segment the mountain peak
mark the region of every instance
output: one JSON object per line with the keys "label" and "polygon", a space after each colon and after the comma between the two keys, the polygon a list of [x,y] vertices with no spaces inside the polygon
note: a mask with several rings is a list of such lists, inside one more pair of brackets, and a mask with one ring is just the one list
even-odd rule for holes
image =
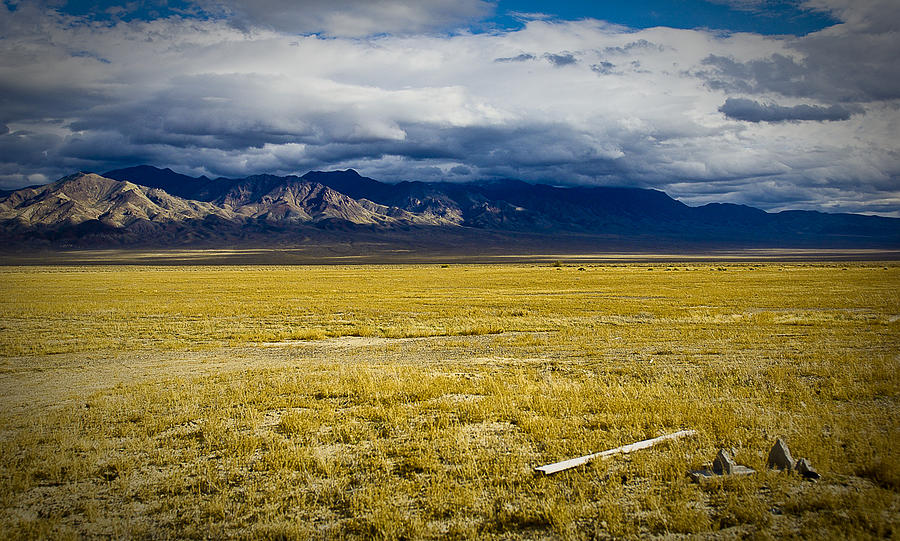
{"label": "mountain peak", "polygon": [[57,180],[55,184],[62,184],[74,182],[92,181],[99,182],[112,180],[107,177],[91,172],[80,171],[79,172],[68,175]]}
{"label": "mountain peak", "polygon": [[318,177],[322,176],[331,177],[356,178],[367,178],[360,175],[356,170],[349,168],[345,170],[323,171],[310,171],[302,176],[301,178],[305,178],[309,176],[314,177]]}
{"label": "mountain peak", "polygon": [[94,173],[81,172],[64,177],[56,182],[45,187],[49,191],[54,191],[75,199],[98,201],[108,197],[112,192],[139,188],[133,183],[111,179]]}
{"label": "mountain peak", "polygon": [[305,174],[300,178],[308,181],[320,183],[358,200],[362,198],[377,201],[390,189],[389,185],[361,175],[355,169],[347,169],[343,171],[312,171]]}

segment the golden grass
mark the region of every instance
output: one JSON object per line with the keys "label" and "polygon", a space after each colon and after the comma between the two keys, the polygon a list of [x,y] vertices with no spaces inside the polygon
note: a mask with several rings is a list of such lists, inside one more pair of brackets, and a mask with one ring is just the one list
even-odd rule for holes
{"label": "golden grass", "polygon": [[[900,438],[900,266],[879,264],[692,265],[548,266],[170,267],[0,268],[1,385],[49,388],[41,373],[70,379],[72,389],[56,403],[27,407],[8,398],[0,412],[0,534],[7,538],[121,537],[358,538],[625,538],[673,534],[775,537],[892,537],[900,533],[900,463],[894,449]],[[534,474],[535,466],[683,429],[696,428],[699,436],[548,477]],[[824,475],[818,485],[765,469],[766,452],[778,435]],[[696,485],[686,473],[709,464],[718,448],[735,446],[739,462],[761,470],[757,476]],[[146,362],[138,380],[113,379],[94,393],[77,392],[93,367],[118,362]],[[171,373],[173,358],[267,358],[265,366],[239,361],[189,376]]]}
{"label": "golden grass", "polygon": [[191,349],[248,343],[350,336],[412,337],[469,335],[547,330],[585,336],[589,347],[596,331],[610,335],[618,325],[627,334],[633,331],[679,334],[705,333],[708,323],[720,331],[730,323],[761,331],[772,325],[814,326],[830,319],[889,327],[897,313],[897,269],[874,266],[829,267],[825,266],[732,266],[730,275],[722,265],[689,267],[639,266],[561,268],[541,266],[468,266],[447,268],[435,267],[166,267],[0,268],[2,325],[0,353],[5,356],[63,353],[91,350]]}

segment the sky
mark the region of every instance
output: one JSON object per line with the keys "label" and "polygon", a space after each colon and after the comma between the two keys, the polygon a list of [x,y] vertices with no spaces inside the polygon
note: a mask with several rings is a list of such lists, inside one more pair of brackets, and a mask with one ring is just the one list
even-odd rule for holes
{"label": "sky", "polygon": [[895,61],[900,35],[900,2],[893,0],[660,0],[553,2],[532,0],[191,0],[0,0],[0,190],[50,182],[67,174],[149,164],[191,175],[239,177],[257,173],[288,174],[351,168],[378,180],[466,181],[507,177],[556,185],[630,186],[662,190],[692,206],[716,201],[746,204],[772,211],[802,209],[900,216],[900,62]]}

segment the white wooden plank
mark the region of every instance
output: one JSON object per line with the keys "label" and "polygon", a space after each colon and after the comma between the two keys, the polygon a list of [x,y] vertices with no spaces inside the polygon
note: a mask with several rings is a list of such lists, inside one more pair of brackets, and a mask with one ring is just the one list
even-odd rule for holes
{"label": "white wooden plank", "polygon": [[638,450],[648,448],[663,441],[671,440],[696,434],[696,430],[686,430],[626,445],[600,452],[547,465],[537,467],[534,469],[548,475],[584,464],[596,458],[605,458],[619,454],[626,454]]}

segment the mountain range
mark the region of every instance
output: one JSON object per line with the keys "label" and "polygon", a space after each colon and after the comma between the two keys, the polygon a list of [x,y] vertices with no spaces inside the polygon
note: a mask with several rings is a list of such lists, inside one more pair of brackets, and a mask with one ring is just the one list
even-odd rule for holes
{"label": "mountain range", "polygon": [[47,185],[0,193],[0,237],[9,248],[49,247],[53,248],[210,246],[229,247],[314,245],[318,243],[357,243],[389,249],[422,250],[518,250],[574,249],[578,250],[747,247],[798,248],[900,248],[900,219],[870,216],[799,211],[769,212],[742,205],[716,203],[692,208],[658,190],[606,187],[558,187],[506,179],[467,183],[419,182],[384,183],[360,175],[354,170],[306,173],[302,176],[255,175],[240,179],[192,177],[147,165],[95,174],[79,172]]}

